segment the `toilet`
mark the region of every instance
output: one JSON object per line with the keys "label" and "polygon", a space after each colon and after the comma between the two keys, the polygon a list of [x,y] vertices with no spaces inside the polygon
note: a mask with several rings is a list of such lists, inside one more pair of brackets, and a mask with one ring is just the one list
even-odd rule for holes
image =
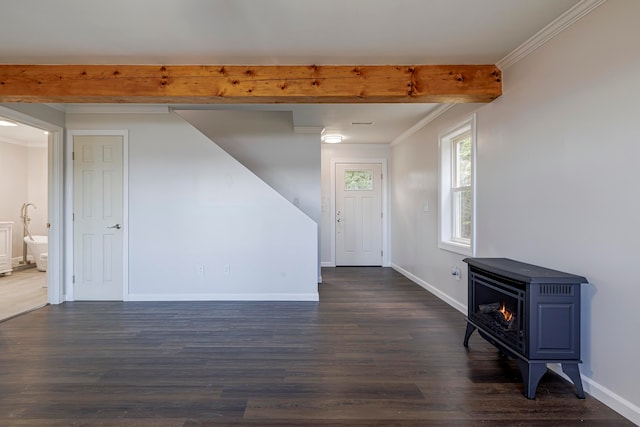
{"label": "toilet", "polygon": [[39,271],[47,271],[48,263],[48,253],[44,253],[39,256],[39,261],[36,261],[36,266]]}

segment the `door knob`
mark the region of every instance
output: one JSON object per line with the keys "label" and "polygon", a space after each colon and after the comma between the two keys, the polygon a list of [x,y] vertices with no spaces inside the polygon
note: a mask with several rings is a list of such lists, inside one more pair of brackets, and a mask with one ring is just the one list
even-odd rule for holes
{"label": "door knob", "polygon": [[119,224],[115,224],[115,225],[107,227],[108,228],[110,228],[121,229],[121,225]]}
{"label": "door knob", "polygon": [[342,222],[342,220],[343,219],[339,218],[338,217],[337,222]]}

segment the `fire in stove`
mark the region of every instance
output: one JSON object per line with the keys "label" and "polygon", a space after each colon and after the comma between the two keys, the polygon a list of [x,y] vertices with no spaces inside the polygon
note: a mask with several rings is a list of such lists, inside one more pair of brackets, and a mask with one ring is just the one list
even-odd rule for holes
{"label": "fire in stove", "polygon": [[504,321],[509,322],[510,322],[513,320],[514,316],[510,311],[506,309],[506,307],[504,303],[502,303],[501,308],[497,311],[502,314]]}
{"label": "fire in stove", "polygon": [[513,312],[506,308],[505,303],[494,302],[496,303],[484,304],[479,305],[479,312],[489,317],[502,328],[505,330],[513,330],[517,328],[516,317]]}

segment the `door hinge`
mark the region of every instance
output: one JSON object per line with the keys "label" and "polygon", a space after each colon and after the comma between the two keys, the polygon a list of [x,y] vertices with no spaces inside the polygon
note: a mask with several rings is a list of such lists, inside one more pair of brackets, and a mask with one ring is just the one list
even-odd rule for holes
{"label": "door hinge", "polygon": [[73,275],[72,278],[72,283],[75,283],[75,275]]}
{"label": "door hinge", "polygon": [[383,212],[381,212],[381,218],[383,218]]}
{"label": "door hinge", "polygon": [[75,160],[75,152],[72,152],[72,160]]}
{"label": "door hinge", "polygon": [[72,216],[72,221],[75,221],[75,213],[73,213]]}
{"label": "door hinge", "polygon": [[383,255],[383,251],[381,249],[381,258]]}

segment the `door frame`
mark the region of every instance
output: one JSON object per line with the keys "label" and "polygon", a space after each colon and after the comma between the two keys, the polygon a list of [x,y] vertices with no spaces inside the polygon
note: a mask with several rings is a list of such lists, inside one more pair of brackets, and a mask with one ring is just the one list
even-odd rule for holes
{"label": "door frame", "polygon": [[63,128],[48,122],[0,105],[0,112],[2,116],[29,126],[49,131],[48,150],[48,167],[47,176],[48,180],[47,187],[48,223],[50,227],[48,231],[48,264],[47,268],[48,302],[52,304],[59,304],[64,302],[64,271],[63,264],[67,258],[63,249],[64,235],[64,149]]}
{"label": "door frame", "polygon": [[383,216],[382,221],[382,248],[383,252],[382,261],[382,267],[390,267],[389,228],[389,223],[390,219],[388,205],[388,181],[387,158],[337,158],[331,160],[331,165],[330,176],[331,180],[330,189],[331,209],[330,213],[331,227],[331,267],[336,267],[336,184],[336,165],[344,163],[351,164],[380,164],[382,172],[382,212]]}
{"label": "door frame", "polygon": [[123,301],[129,300],[129,285],[128,280],[129,274],[129,248],[128,244],[129,238],[128,228],[129,222],[129,184],[128,173],[129,167],[128,130],[68,130],[66,142],[67,147],[66,160],[68,165],[66,177],[67,188],[65,204],[68,214],[65,219],[66,223],[65,250],[67,256],[65,262],[65,280],[67,292],[66,301],[75,301],[75,286],[73,282],[74,268],[74,235],[73,212],[74,190],[73,140],[75,136],[121,136],[123,140],[122,166],[123,170],[122,182],[123,212],[122,220],[123,226],[122,230],[123,236],[122,244],[123,264],[122,276],[123,292]]}

